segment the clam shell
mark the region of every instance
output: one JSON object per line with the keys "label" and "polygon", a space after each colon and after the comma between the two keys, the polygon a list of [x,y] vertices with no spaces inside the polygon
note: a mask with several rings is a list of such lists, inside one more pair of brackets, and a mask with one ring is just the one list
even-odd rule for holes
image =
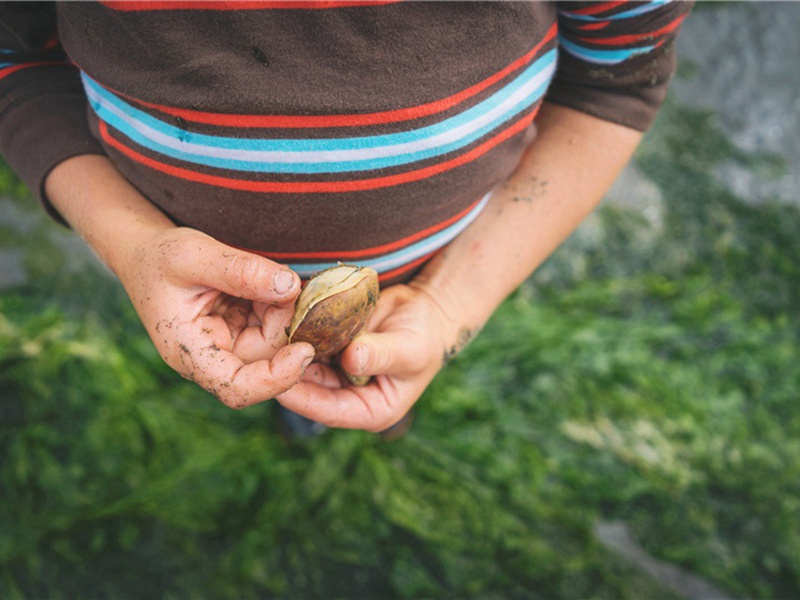
{"label": "clam shell", "polygon": [[298,298],[294,316],[288,331],[289,342],[308,342],[314,346],[317,359],[337,355],[364,329],[378,299],[379,290],[377,273],[372,268],[341,264],[319,273],[308,282]]}

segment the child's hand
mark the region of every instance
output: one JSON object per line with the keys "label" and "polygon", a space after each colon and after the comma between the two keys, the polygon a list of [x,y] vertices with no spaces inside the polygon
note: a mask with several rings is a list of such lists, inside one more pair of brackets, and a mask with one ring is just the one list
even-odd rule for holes
{"label": "child's hand", "polygon": [[317,363],[310,367],[300,383],[277,398],[286,408],[332,427],[365,429],[371,431],[382,431],[400,420],[419,398],[450,355],[458,350],[452,338],[458,338],[452,317],[433,297],[419,287],[398,285],[383,290],[366,332],[357,338],[341,355],[342,366],[349,372],[358,375],[373,375],[372,381],[364,387],[346,385],[332,368]]}
{"label": "child's hand", "polygon": [[265,258],[229,247],[198,231],[184,228],[161,230],[146,248],[132,251],[118,274],[151,338],[165,361],[185,378],[193,380],[232,408],[240,408],[270,399],[290,388],[299,381],[314,352],[310,345],[302,343],[287,345],[285,330],[293,314],[294,302],[300,290],[300,279],[292,271]]}
{"label": "child's hand", "polygon": [[309,344],[287,344],[285,329],[293,313],[293,304],[300,290],[300,279],[289,269],[257,255],[237,250],[193,229],[178,227],[127,181],[106,156],[78,155],[58,164],[47,177],[45,191],[54,208],[83,237],[99,257],[120,279],[160,354],[168,364],[186,378],[195,381],[230,407],[240,408],[275,397],[299,381],[314,352]]}

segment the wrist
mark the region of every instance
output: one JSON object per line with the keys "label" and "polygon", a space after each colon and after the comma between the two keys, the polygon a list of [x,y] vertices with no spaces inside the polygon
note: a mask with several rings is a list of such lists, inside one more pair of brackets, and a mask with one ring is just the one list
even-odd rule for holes
{"label": "wrist", "polygon": [[45,193],[53,206],[70,226],[79,234],[94,251],[98,258],[121,279],[134,261],[139,250],[159,233],[175,227],[174,223],[125,179],[107,157],[95,155],[80,155],[62,162],[51,171],[44,184]]}
{"label": "wrist", "polygon": [[477,296],[472,293],[468,286],[459,280],[457,268],[451,270],[441,269],[434,263],[420,273],[409,285],[415,290],[427,298],[439,314],[440,331],[439,336],[442,343],[442,361],[444,365],[458,355],[480,331],[498,304],[493,302],[488,294]]}

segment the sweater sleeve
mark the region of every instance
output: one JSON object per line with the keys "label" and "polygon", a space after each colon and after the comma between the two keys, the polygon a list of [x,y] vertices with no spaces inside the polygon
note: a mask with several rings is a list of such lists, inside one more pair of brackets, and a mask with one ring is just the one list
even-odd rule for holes
{"label": "sweater sleeve", "polygon": [[86,114],[87,102],[77,69],[68,59],[59,44],[57,35],[55,3],[45,2],[0,2],[0,153],[54,217],[59,218],[46,200],[43,189],[44,180],[50,171],[62,161],[79,154],[105,154],[89,129]]}
{"label": "sweater sleeve", "polygon": [[676,67],[674,41],[681,24],[691,9],[692,2],[676,0],[655,0],[648,2],[621,2],[617,1],[589,2],[558,2],[559,43],[560,49],[558,70],[547,97],[548,101],[570,107],[603,119],[643,131],[649,127],[666,95],[668,86]]}

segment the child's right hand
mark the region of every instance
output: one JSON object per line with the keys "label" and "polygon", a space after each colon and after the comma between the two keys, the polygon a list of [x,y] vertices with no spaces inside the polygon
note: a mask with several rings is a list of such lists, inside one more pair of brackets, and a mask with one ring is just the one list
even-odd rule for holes
{"label": "child's right hand", "polygon": [[79,155],[55,166],[46,181],[46,193],[55,208],[120,279],[161,356],[173,369],[217,396],[227,407],[240,408],[273,398],[296,384],[315,354],[312,345],[302,343],[287,345],[285,327],[289,324],[300,287],[299,277],[287,268],[262,257],[227,246],[194,229],[177,227],[139,192],[118,171],[105,156]]}
{"label": "child's right hand", "polygon": [[313,347],[305,342],[287,345],[286,328],[291,320],[300,286],[299,276],[287,268],[257,255],[229,247],[196,230],[184,228],[173,228],[159,232],[145,247],[132,254],[118,274],[153,342],[166,362],[185,378],[195,381],[231,408],[241,408],[270,399],[294,386],[300,379],[314,355]]}

